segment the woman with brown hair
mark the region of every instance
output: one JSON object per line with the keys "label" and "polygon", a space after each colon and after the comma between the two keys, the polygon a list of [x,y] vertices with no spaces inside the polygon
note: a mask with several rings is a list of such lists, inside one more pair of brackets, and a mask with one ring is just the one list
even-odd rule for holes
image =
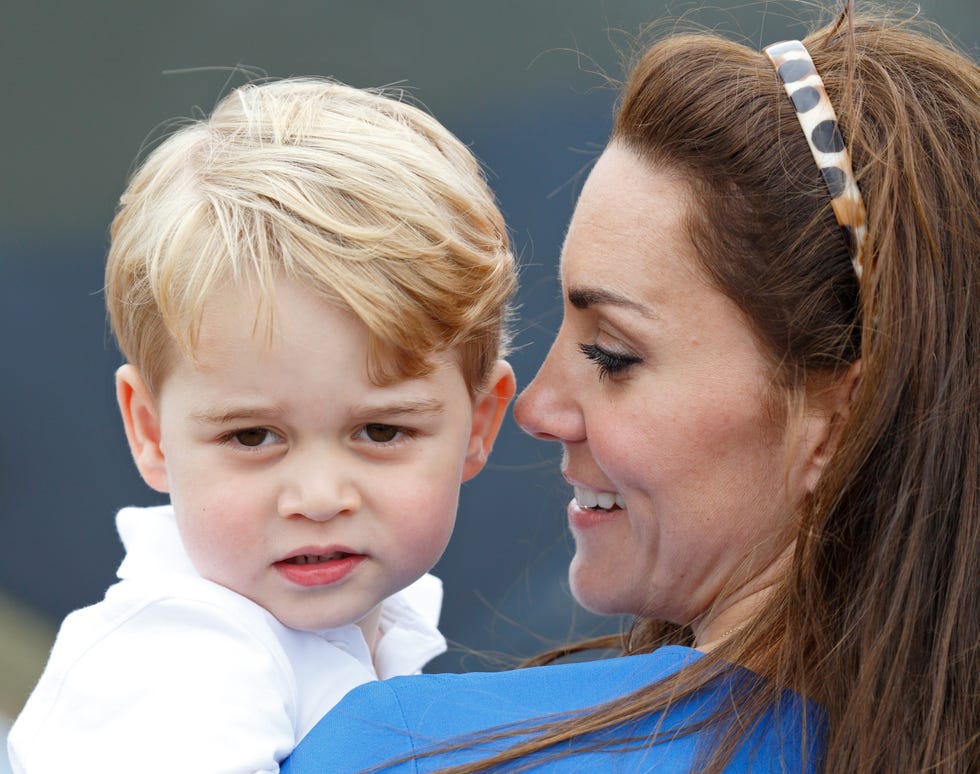
{"label": "woman with brown hair", "polygon": [[[980,69],[939,34],[890,17],[857,15],[849,7],[835,22],[805,38],[754,51],[714,34],[672,35],[644,51],[626,83],[611,139],[584,186],[563,248],[561,271],[565,318],[548,357],[514,412],[532,435],[562,443],[564,475],[575,491],[567,513],[576,548],[569,575],[576,600],[595,612],[636,616],[619,646],[624,657],[493,674],[433,675],[394,680],[356,689],[303,741],[283,770],[526,771],[783,771],[880,772],[980,770],[980,181]],[[613,644],[607,638],[541,657],[541,665],[572,651]]]}

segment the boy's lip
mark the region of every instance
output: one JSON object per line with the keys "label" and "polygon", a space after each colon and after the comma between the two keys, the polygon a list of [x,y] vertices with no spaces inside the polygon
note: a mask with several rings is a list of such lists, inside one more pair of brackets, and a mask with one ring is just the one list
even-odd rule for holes
{"label": "boy's lip", "polygon": [[305,587],[318,587],[329,586],[342,580],[352,573],[361,562],[366,559],[366,555],[354,553],[343,547],[333,546],[324,547],[312,546],[294,551],[272,564],[276,571],[284,578],[294,584]]}
{"label": "boy's lip", "polygon": [[336,560],[346,558],[350,556],[363,556],[347,546],[333,545],[331,546],[306,546],[291,552],[275,562],[275,564],[292,564],[299,565]]}

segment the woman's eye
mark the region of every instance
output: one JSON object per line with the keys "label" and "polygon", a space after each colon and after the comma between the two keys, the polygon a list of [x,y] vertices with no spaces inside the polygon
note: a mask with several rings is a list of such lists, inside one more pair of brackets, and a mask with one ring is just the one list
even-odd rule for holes
{"label": "woman's eye", "polygon": [[240,445],[246,447],[253,448],[262,446],[275,442],[279,438],[276,434],[269,430],[264,428],[249,428],[234,432],[230,437]]}
{"label": "woman's eye", "polygon": [[634,364],[641,362],[641,358],[633,355],[612,352],[602,348],[594,343],[588,344],[584,343],[579,345],[580,351],[597,366],[600,382],[606,375],[615,375],[624,371]]}
{"label": "woman's eye", "polygon": [[366,437],[371,441],[377,443],[388,443],[396,439],[402,431],[399,427],[391,425],[381,424],[369,424],[364,427],[363,432]]}

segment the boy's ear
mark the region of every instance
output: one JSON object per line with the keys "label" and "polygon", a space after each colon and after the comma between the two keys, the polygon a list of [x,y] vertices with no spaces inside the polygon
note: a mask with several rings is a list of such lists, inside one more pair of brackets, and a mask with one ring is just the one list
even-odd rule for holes
{"label": "boy's ear", "polygon": [[116,389],[117,399],[128,443],[137,468],[147,485],[159,492],[169,491],[165,457],[161,445],[160,422],[156,402],[136,368],[130,364],[125,364],[116,371]]}
{"label": "boy's ear", "polygon": [[508,406],[516,391],[516,383],[512,367],[505,360],[498,360],[494,366],[486,388],[477,394],[474,406],[471,435],[463,470],[463,481],[468,480],[481,471],[486,462],[503,421]]}
{"label": "boy's ear", "polygon": [[803,473],[803,486],[807,492],[813,492],[825,468],[838,448],[846,424],[849,417],[854,396],[861,377],[862,363],[857,359],[827,393],[818,411],[811,420],[811,426],[806,450],[807,456]]}

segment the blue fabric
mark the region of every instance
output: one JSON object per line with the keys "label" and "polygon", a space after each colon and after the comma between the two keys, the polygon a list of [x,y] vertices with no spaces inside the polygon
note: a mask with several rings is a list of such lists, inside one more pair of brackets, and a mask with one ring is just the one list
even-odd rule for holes
{"label": "blue fabric", "polygon": [[[478,737],[496,726],[533,721],[544,716],[588,708],[626,694],[666,676],[703,656],[697,651],[673,645],[650,654],[495,673],[441,674],[402,677],[360,686],[352,691],[312,729],[282,766],[283,774],[309,774],[313,772],[358,772],[382,765],[384,771],[416,774],[479,759],[508,746],[508,741],[488,743]],[[749,733],[727,771],[734,772],[815,772],[812,753],[818,743],[819,710],[787,692],[778,712],[770,712],[758,729]],[[693,733],[639,749],[589,751],[583,748],[597,737],[569,744],[570,756],[520,769],[536,772],[691,772],[703,739]],[[675,705],[664,717],[656,716],[610,734],[611,739],[634,736],[644,737],[652,731],[679,728],[687,721],[702,717],[726,699],[730,685],[721,684],[697,699]],[[394,765],[390,762],[476,733],[478,739],[463,749]],[[800,742],[804,715],[811,730],[811,754],[803,756]],[[733,666],[732,679],[749,674]]]}

